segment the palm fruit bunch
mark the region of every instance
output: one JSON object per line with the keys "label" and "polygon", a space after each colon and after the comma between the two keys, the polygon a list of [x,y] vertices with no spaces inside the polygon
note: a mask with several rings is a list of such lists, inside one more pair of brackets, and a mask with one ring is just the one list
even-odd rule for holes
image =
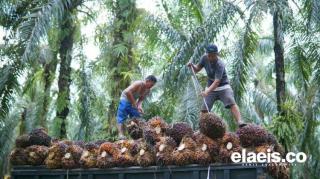
{"label": "palm fruit bunch", "polygon": [[144,121],[136,119],[131,119],[133,120],[130,120],[126,126],[127,130],[128,130],[128,134],[130,135],[132,139],[136,140],[143,137],[143,128],[147,125]]}
{"label": "palm fruit bunch", "polygon": [[25,149],[23,148],[15,148],[12,152],[11,150],[10,157],[10,161],[12,165],[27,165],[28,155]]}
{"label": "palm fruit bunch", "polygon": [[156,163],[155,154],[154,148],[145,142],[141,142],[139,146],[139,151],[136,155],[136,160],[138,165],[144,167],[150,166],[155,164]]}
{"label": "palm fruit bunch", "polygon": [[49,136],[44,128],[37,128],[39,129],[35,129],[29,133],[30,139],[31,144],[33,145],[37,145],[50,146],[51,142],[51,137]]}
{"label": "palm fruit bunch", "polygon": [[201,115],[199,124],[200,132],[213,139],[222,138],[226,130],[226,126],[222,119],[216,115],[212,113],[206,113]]}
{"label": "palm fruit bunch", "polygon": [[96,167],[98,151],[99,151],[99,146],[92,142],[90,142],[86,144],[81,156],[80,160],[80,164],[82,168],[94,168]]}
{"label": "palm fruit bunch", "polygon": [[82,148],[85,148],[85,144],[87,144],[83,141],[79,140],[78,141],[74,141],[73,144],[78,146]]}
{"label": "palm fruit bunch", "polygon": [[259,126],[254,124],[247,124],[246,126],[242,127],[237,130],[237,133],[240,139],[241,145],[244,147],[254,147],[267,143],[268,137],[268,133],[266,130]]}
{"label": "palm fruit bunch", "polygon": [[227,134],[226,132],[222,139],[220,147],[219,157],[221,162],[223,162],[227,163],[231,162],[231,157],[232,153],[237,152],[241,152],[241,148],[240,143],[238,136],[234,133],[228,132]]}
{"label": "palm fruit bunch", "polygon": [[28,160],[27,158],[28,164],[35,165],[43,165],[46,158],[47,158],[49,150],[47,146],[33,145],[28,147],[24,150],[27,152]]}
{"label": "palm fruit bunch", "polygon": [[19,148],[25,148],[29,146],[36,145],[50,146],[51,142],[51,138],[47,133],[44,128],[39,128],[32,130],[29,134],[25,134],[18,137],[15,142],[16,142],[16,147]]}
{"label": "palm fruit bunch", "polygon": [[201,165],[208,165],[212,162],[210,154],[207,148],[206,144],[202,144],[204,145],[201,147],[197,147],[195,152],[194,155],[194,162]]}
{"label": "palm fruit bunch", "polygon": [[15,142],[16,143],[16,147],[19,148],[25,148],[29,146],[31,146],[30,137],[28,134],[24,134],[18,137],[17,138]]}
{"label": "palm fruit bunch", "polygon": [[272,146],[273,146],[273,151],[278,152],[283,156],[285,155],[285,151],[282,145],[277,141],[275,136],[269,132],[268,131],[268,136],[267,143]]}
{"label": "palm fruit bunch", "polygon": [[156,143],[157,142],[158,142],[160,137],[157,135],[156,130],[151,128],[147,126],[143,128],[143,138],[147,143],[151,145],[155,145]]}
{"label": "palm fruit bunch", "polygon": [[183,137],[187,135],[191,136],[193,133],[193,131],[191,127],[188,123],[183,122],[179,122],[174,124],[166,130],[166,135],[167,135],[173,138],[176,142],[178,144],[180,143]]}
{"label": "palm fruit bunch", "polygon": [[97,166],[100,168],[110,168],[114,167],[116,163],[115,164],[114,156],[117,156],[119,153],[120,152],[117,145],[113,143],[109,142],[106,142],[100,145],[98,156],[97,159]]}
{"label": "palm fruit bunch", "polygon": [[275,179],[289,179],[290,175],[290,171],[289,164],[285,163],[284,163],[280,162],[282,163],[274,163],[268,164],[267,168],[267,172]]}
{"label": "palm fruit bunch", "polygon": [[161,135],[162,136],[165,132],[168,127],[168,125],[164,120],[164,119],[158,116],[151,118],[147,123],[148,126],[154,129],[155,129],[155,130],[157,134],[157,135]]}
{"label": "palm fruit bunch", "polygon": [[205,149],[209,152],[211,159],[212,162],[217,161],[218,161],[218,159],[220,148],[221,139],[218,139],[214,140],[210,138],[198,131],[193,134],[193,139],[196,141],[198,149],[199,148],[207,148]]}
{"label": "palm fruit bunch", "polygon": [[115,143],[119,151],[115,156],[114,154],[114,159],[116,162],[116,166],[121,167],[126,167],[130,166],[135,165],[135,161],[133,156],[132,155],[132,151],[134,148],[134,141],[132,140],[121,140],[116,142]]}
{"label": "palm fruit bunch", "polygon": [[194,162],[195,154],[196,142],[191,138],[193,137],[186,135],[188,136],[183,137],[180,144],[176,150],[172,153],[172,157],[174,161],[175,165],[181,166],[191,164]]}
{"label": "palm fruit bunch", "polygon": [[66,152],[63,158],[62,159],[62,168],[69,169],[75,168],[79,168],[80,166],[80,160],[83,150],[83,148],[81,146],[74,144],[67,146]]}
{"label": "palm fruit bunch", "polygon": [[66,152],[67,147],[69,146],[62,142],[56,142],[50,147],[48,152],[48,156],[45,161],[46,166],[49,168],[61,168],[61,161],[64,156]]}
{"label": "palm fruit bunch", "polygon": [[159,143],[158,141],[155,147],[156,151],[156,163],[159,165],[163,166],[168,165],[172,165],[174,164],[174,160],[173,160],[171,155],[173,151],[174,151],[177,146],[176,142],[175,141],[172,137],[166,136],[162,137],[161,136]]}

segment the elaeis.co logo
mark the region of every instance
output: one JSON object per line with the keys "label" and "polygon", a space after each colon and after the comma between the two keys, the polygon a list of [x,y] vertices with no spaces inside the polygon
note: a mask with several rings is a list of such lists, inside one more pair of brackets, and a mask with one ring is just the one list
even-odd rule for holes
{"label": "elaeis.co logo", "polygon": [[289,165],[291,165],[297,163],[305,163],[307,159],[307,155],[305,153],[301,152],[296,153],[292,152],[288,152],[284,157],[278,152],[276,152],[272,151],[269,147],[266,152],[261,152],[257,153],[253,152],[247,152],[247,150],[246,149],[242,149],[241,153],[239,152],[233,152],[231,156],[231,158],[232,162],[237,163],[255,164],[260,163],[264,165],[273,164],[281,164],[285,163]]}

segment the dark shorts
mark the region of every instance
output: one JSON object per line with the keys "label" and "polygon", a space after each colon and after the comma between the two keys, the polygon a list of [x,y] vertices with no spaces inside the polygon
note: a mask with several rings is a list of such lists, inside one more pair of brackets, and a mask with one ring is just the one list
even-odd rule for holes
{"label": "dark shorts", "polygon": [[[210,112],[215,101],[218,100],[222,101],[225,107],[226,108],[230,108],[232,105],[236,104],[235,102],[233,90],[230,88],[219,91],[211,91],[205,98],[207,104]],[[201,110],[204,111],[206,111],[206,107],[204,103],[203,104]]]}
{"label": "dark shorts", "polygon": [[121,99],[119,103],[119,104],[117,112],[117,123],[122,124],[123,124],[125,120],[129,117],[130,118],[140,118],[140,114],[137,109],[137,108],[132,107],[131,103],[128,101],[124,99]]}

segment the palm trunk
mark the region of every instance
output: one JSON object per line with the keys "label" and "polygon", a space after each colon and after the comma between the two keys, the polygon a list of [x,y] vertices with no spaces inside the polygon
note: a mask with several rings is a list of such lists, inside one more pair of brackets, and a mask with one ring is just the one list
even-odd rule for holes
{"label": "palm trunk", "polygon": [[[134,63],[132,47],[132,41],[128,41],[124,36],[126,34],[133,34],[132,29],[131,31],[131,26],[134,21],[136,17],[136,11],[135,2],[130,0],[121,0],[116,1],[116,5],[113,10],[115,17],[114,24],[122,24],[113,30],[113,36],[114,40],[112,46],[114,47],[120,44],[125,44],[129,52],[123,55],[112,54],[112,59],[109,64],[110,68],[114,69],[110,75],[110,79],[117,82],[112,87],[110,91],[111,97],[112,97],[111,102],[108,109],[109,110],[108,115],[108,131],[112,138],[116,134],[112,132],[116,126],[116,115],[121,91],[130,85],[130,79],[126,79],[122,73],[123,72],[127,72],[131,70]],[[130,15],[125,14],[129,13]]]}
{"label": "palm trunk", "polygon": [[73,21],[71,17],[71,14],[66,14],[65,16],[65,20],[62,25],[62,30],[64,35],[61,42],[59,51],[61,60],[60,65],[58,84],[59,91],[57,101],[57,110],[56,117],[59,122],[60,125],[59,138],[65,138],[67,137],[66,126],[66,119],[69,112],[70,93],[71,71],[72,51],[74,39],[73,38],[75,30],[75,25],[74,27]]}
{"label": "palm trunk", "polygon": [[275,11],[273,17],[274,37],[274,47],[275,61],[276,81],[276,87],[277,107],[278,113],[283,116],[284,110],[283,112],[282,106],[285,100],[285,80],[284,59],[284,50],[283,46],[284,42],[283,28],[281,11],[279,9],[275,9]]}
{"label": "palm trunk", "polygon": [[43,103],[40,116],[40,123],[41,127],[47,128],[47,117],[48,109],[50,101],[50,90],[52,85],[53,77],[54,77],[57,65],[57,62],[56,55],[55,53],[54,58],[50,63],[44,65],[44,72],[43,76],[44,82],[44,96]]}

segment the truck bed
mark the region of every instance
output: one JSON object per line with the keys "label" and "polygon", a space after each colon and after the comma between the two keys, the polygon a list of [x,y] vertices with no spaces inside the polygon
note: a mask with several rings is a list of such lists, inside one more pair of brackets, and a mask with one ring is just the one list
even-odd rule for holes
{"label": "truck bed", "polygon": [[249,165],[245,164],[213,164],[209,166],[192,165],[182,166],[168,166],[162,167],[156,166],[144,167],[135,167],[119,168],[101,169],[97,168],[83,169],[82,168],[76,169],[48,169],[44,166],[14,166],[11,173],[12,179],[272,179],[266,172],[266,167],[259,164],[253,164]]}

